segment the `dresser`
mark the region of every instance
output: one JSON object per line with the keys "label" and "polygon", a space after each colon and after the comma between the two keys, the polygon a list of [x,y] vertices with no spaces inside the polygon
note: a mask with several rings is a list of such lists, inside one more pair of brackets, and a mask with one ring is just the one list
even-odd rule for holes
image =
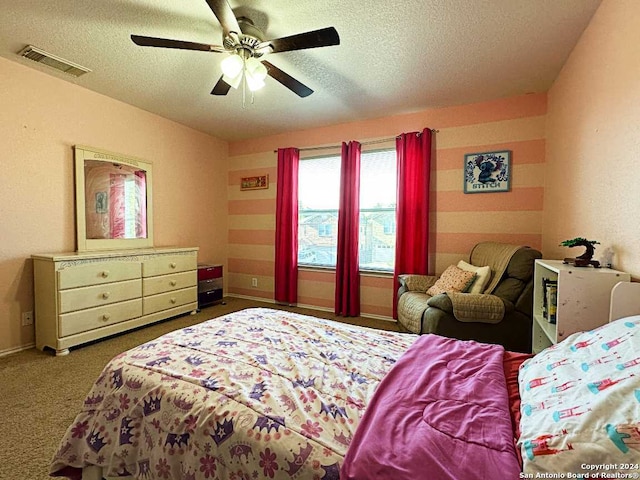
{"label": "dresser", "polygon": [[71,347],[158,321],[189,312],[195,313],[198,305],[197,266],[197,248],[155,248],[117,251],[81,252],[32,255],[34,266],[36,347],[42,350],[48,347],[54,349],[57,355],[67,355]]}

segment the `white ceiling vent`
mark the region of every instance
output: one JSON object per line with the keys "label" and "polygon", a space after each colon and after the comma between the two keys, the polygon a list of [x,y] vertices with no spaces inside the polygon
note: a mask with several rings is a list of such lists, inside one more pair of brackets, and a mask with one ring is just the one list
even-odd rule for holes
{"label": "white ceiling vent", "polygon": [[29,45],[19,52],[19,55],[23,57],[51,67],[68,74],[78,77],[86,73],[91,72],[91,70],[59,57],[44,51],[34,46]]}

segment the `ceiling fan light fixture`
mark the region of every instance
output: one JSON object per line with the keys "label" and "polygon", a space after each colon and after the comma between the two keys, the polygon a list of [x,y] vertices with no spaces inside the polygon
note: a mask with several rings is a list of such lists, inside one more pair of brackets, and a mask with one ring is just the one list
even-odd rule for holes
{"label": "ceiling fan light fixture", "polygon": [[221,70],[225,76],[231,78],[240,77],[244,66],[244,61],[241,56],[235,53],[230,55],[221,62]]}
{"label": "ceiling fan light fixture", "polygon": [[267,70],[265,66],[260,61],[253,57],[246,60],[246,71],[253,77],[257,79],[264,80],[267,76]]}
{"label": "ceiling fan light fixture", "polygon": [[250,91],[256,91],[264,87],[265,83],[264,78],[260,78],[256,76],[251,75],[248,71],[245,76],[247,83],[248,86]]}
{"label": "ceiling fan light fixture", "polygon": [[253,57],[246,59],[245,66],[245,75],[248,87],[252,91],[259,90],[265,86],[265,80],[267,76],[267,69],[260,61]]}

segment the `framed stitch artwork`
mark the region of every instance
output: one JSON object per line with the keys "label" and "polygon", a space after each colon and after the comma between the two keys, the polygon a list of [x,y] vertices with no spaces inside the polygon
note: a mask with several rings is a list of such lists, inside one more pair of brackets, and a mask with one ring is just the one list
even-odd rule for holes
{"label": "framed stitch artwork", "polygon": [[481,193],[506,192],[510,190],[511,174],[511,150],[466,154],[464,160],[464,193]]}
{"label": "framed stitch artwork", "polygon": [[269,182],[268,175],[260,175],[262,176],[241,177],[240,190],[269,189]]}

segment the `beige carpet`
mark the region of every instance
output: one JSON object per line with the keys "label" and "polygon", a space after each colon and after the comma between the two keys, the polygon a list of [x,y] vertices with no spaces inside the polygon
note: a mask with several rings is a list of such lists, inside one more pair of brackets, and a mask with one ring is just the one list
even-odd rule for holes
{"label": "beige carpet", "polygon": [[74,349],[67,356],[55,357],[51,351],[44,352],[32,349],[0,358],[0,480],[41,480],[48,479],[49,462],[58,446],[59,441],[79,409],[94,380],[108,361],[118,353],[155,338],[165,333],[234,311],[256,306],[272,308],[280,308],[297,312],[381,329],[396,330],[396,324],[392,322],[361,318],[341,318],[325,312],[289,307],[279,307],[269,304],[234,298],[226,298],[227,304],[214,306],[204,309],[196,315],[182,316]]}

